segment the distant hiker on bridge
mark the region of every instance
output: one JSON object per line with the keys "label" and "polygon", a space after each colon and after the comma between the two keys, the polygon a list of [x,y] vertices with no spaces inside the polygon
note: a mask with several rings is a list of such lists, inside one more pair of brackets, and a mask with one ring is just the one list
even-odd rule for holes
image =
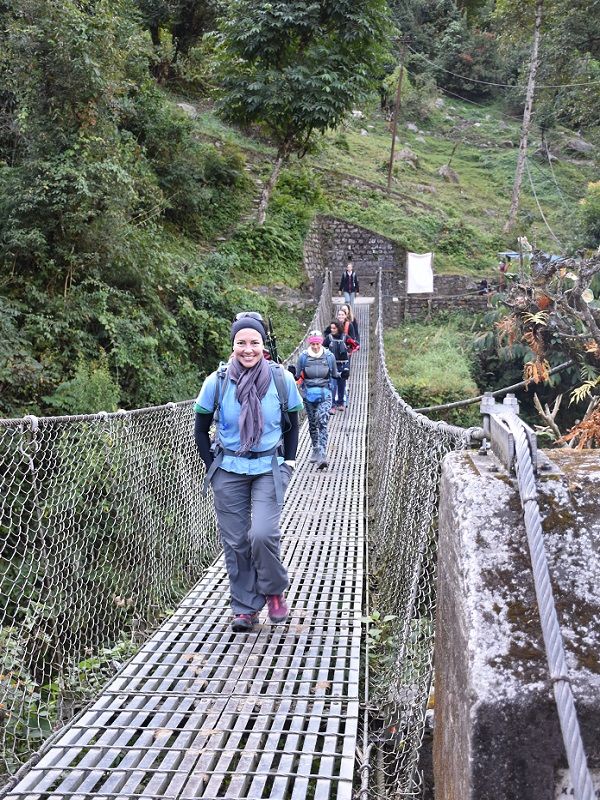
{"label": "distant hiker on bridge", "polygon": [[339,375],[333,353],[323,347],[323,334],[318,330],[311,330],[307,337],[308,348],[300,354],[296,366],[296,376],[305,407],[313,449],[310,461],[317,464],[317,469],[322,470],[327,468],[328,464],[326,453],[327,449],[329,416],[332,405],[333,395]]}
{"label": "distant hiker on bridge", "polygon": [[334,392],[332,408],[329,413],[344,412],[346,399],[345,395],[346,383],[350,373],[350,353],[354,351],[358,346],[356,342],[344,333],[341,323],[336,320],[331,322],[329,328],[330,334],[325,337],[324,346],[333,353],[339,375]]}
{"label": "distant hiker on bridge", "polygon": [[347,304],[343,304],[337,312],[336,317],[342,326],[344,333],[357,343],[360,343],[358,324],[354,316],[353,311],[351,306]]}
{"label": "distant hiker on bridge", "polygon": [[[358,330],[358,324],[353,313],[350,305],[343,303],[337,311],[336,318],[337,322],[339,322],[343,329],[343,332],[357,343],[360,342]],[[329,325],[325,329],[324,334],[325,338],[331,334],[331,329]]]}
{"label": "distant hiker on bridge", "polygon": [[[195,437],[198,450],[207,470],[206,483],[212,486],[219,533],[223,546],[230,587],[233,614],[232,629],[237,632],[251,632],[258,623],[260,610],[266,605],[272,623],[285,623],[289,612],[284,593],[289,584],[287,572],[280,559],[280,519],[284,494],[294,469],[298,438],[298,412],[302,407],[302,400],[291,373],[276,363],[265,358],[263,350],[267,336],[260,313],[246,312],[238,314],[231,328],[232,358],[205,379],[195,404]],[[212,449],[208,431],[214,418],[216,429],[215,442]]]}
{"label": "distant hiker on bridge", "polygon": [[351,306],[354,306],[355,297],[359,292],[359,283],[357,275],[354,271],[352,261],[349,260],[340,281],[339,288],[339,294],[344,293],[344,301]]}

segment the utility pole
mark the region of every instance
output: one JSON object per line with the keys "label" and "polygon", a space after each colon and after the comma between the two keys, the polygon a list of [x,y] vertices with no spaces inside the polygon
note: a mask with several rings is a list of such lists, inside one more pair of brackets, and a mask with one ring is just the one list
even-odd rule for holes
{"label": "utility pole", "polygon": [[396,95],[393,119],[391,148],[390,159],[388,167],[387,186],[388,194],[391,188],[392,173],[394,158],[396,136],[398,115],[401,101],[401,92],[404,68],[404,64],[407,41],[407,36],[400,39],[402,46],[400,57],[400,70]]}
{"label": "utility pole", "polygon": [[523,117],[521,137],[514,182],[510,209],[508,218],[503,228],[503,233],[508,233],[514,226],[519,205],[521,184],[526,160],[528,139],[534,97],[536,76],[539,63],[539,42],[540,44],[544,0],[536,0],[534,32],[528,82]]}

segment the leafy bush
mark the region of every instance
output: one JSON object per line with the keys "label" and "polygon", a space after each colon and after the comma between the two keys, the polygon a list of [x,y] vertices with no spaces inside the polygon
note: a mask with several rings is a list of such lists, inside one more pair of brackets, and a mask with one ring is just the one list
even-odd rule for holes
{"label": "leafy bush", "polygon": [[76,369],[74,377],[61,383],[52,396],[44,398],[48,405],[68,414],[79,414],[94,413],[101,410],[109,412],[116,411],[118,406],[120,389],[114,378],[110,374],[107,356],[105,352],[101,351],[99,359],[93,362],[80,361]]}
{"label": "leafy bush", "polygon": [[276,220],[268,219],[261,227],[254,221],[246,223],[238,228],[233,239],[222,248],[223,252],[238,255],[240,269],[254,281],[266,283],[281,282],[296,286],[301,283],[303,276],[300,268],[301,258],[301,245],[299,239],[290,228],[283,225]]}
{"label": "leafy bush", "polygon": [[[405,118],[415,118],[424,122],[435,109],[434,103],[438,93],[435,81],[425,73],[411,78],[405,69],[402,80],[401,95],[401,115]],[[399,66],[383,80],[382,99],[384,105],[390,110],[394,107],[400,72]]]}
{"label": "leafy bush", "polygon": [[296,288],[302,285],[306,278],[302,265],[304,239],[315,212],[325,207],[324,197],[318,181],[306,168],[282,170],[269,206],[269,213],[265,224],[260,226],[253,220],[240,226],[231,240],[221,248],[221,252],[237,259],[239,271],[253,283],[273,284],[280,283]]}
{"label": "leafy bush", "polygon": [[586,195],[580,202],[580,217],[584,238],[584,244],[590,247],[597,247],[600,243],[600,181],[588,183]]}

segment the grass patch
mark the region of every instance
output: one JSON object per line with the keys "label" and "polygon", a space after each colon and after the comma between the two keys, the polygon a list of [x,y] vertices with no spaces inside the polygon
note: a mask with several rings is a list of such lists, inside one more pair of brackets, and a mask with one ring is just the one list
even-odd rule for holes
{"label": "grass patch", "polygon": [[[473,275],[494,274],[498,250],[516,249],[516,236],[525,234],[532,243],[552,253],[561,250],[543,221],[533,193],[533,188],[550,227],[567,250],[573,238],[573,221],[579,199],[584,195],[587,181],[592,180],[596,169],[592,163],[575,163],[563,158],[551,166],[535,152],[540,143],[535,130],[530,137],[529,162],[532,188],[527,171],[522,186],[521,207],[514,233],[506,237],[501,231],[508,214],[518,150],[520,120],[511,118],[496,104],[481,107],[456,100],[448,103],[424,120],[403,118],[399,122],[396,152],[408,146],[418,158],[416,168],[399,161],[394,165],[392,189],[403,194],[403,199],[386,194],[386,186],[391,137],[388,123],[373,106],[362,120],[349,120],[340,130],[324,136],[319,152],[306,159],[321,170],[329,208],[332,214],[372,229],[395,240],[412,251],[422,252],[432,250],[436,255],[436,272]],[[459,184],[446,183],[438,174],[438,169],[450,160],[459,177]],[[566,131],[555,131],[553,152],[560,152],[560,144],[570,133]],[[408,122],[416,123],[416,132],[406,128]],[[377,186],[366,186],[367,181]]]}
{"label": "grass patch", "polygon": [[[422,120],[406,116],[399,121],[396,151],[408,146],[418,157],[416,169],[399,160],[394,167],[392,189],[402,194],[400,198],[386,193],[387,167],[391,143],[389,124],[374,103],[364,109],[364,119],[349,118],[339,129],[327,132],[301,163],[323,189],[322,209],[351,223],[362,225],[394,240],[413,252],[434,251],[437,274],[495,275],[498,250],[516,249],[516,236],[525,235],[540,248],[556,253],[559,248],[541,217],[527,174],[523,181],[521,207],[514,233],[506,237],[502,231],[509,207],[517,155],[521,121],[506,114],[497,102],[482,106],[446,98],[445,105]],[[573,221],[578,202],[596,171],[592,163],[575,163],[562,157],[551,166],[534,152],[540,143],[535,129],[530,138],[529,157],[530,172],[537,198],[550,226],[567,250],[574,233]],[[265,284],[270,273],[274,283],[286,282],[291,252],[289,223],[281,217],[281,208],[269,208],[268,218],[274,225],[264,236],[247,229],[240,234],[240,251],[247,240],[237,280]],[[234,144],[244,150],[248,159],[248,169],[256,179],[267,180],[274,152],[268,142],[223,124],[206,104],[194,122],[198,134]],[[459,177],[460,184],[448,184],[438,174],[439,168],[450,160]],[[570,135],[569,131],[552,131],[551,150],[560,153],[561,143]],[[298,287],[302,272],[299,262],[297,270],[290,270],[291,285]],[[283,259],[272,259],[273,245],[282,248]],[[293,158],[289,172],[303,172]],[[418,126],[416,131],[406,127],[411,122]]]}
{"label": "grass patch", "polygon": [[[438,318],[433,322],[420,322],[406,323],[401,327],[386,331],[384,338],[387,368],[394,385],[405,401],[415,408],[446,403],[477,396],[480,392],[470,373],[472,332],[465,320],[452,315]],[[474,406],[446,411],[436,415],[428,414],[435,419],[442,419],[453,424],[465,426],[480,424],[478,405]]]}

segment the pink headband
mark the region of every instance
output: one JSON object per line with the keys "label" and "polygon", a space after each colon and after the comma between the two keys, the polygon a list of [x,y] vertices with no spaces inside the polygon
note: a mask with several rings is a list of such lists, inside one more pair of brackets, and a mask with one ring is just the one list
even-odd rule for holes
{"label": "pink headband", "polygon": [[318,344],[322,344],[323,342],[323,337],[314,335],[313,336],[309,336],[307,340],[309,344],[315,343]]}

